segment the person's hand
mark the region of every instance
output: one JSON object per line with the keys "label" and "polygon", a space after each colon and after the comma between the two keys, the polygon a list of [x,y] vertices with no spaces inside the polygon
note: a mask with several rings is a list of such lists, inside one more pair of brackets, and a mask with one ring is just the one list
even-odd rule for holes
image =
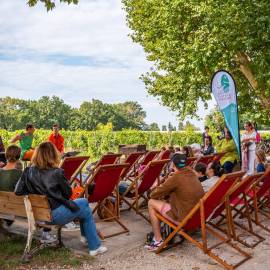
{"label": "person's hand", "polygon": [[0,168],[4,167],[5,165],[5,163],[1,162],[0,163]]}

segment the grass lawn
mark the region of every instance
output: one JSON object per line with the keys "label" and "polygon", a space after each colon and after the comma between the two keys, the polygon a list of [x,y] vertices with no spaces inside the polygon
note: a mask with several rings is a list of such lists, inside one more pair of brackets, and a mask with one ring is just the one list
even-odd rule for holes
{"label": "grass lawn", "polygon": [[35,255],[29,264],[23,264],[21,261],[21,257],[23,253],[26,242],[26,238],[19,236],[12,235],[7,237],[4,241],[1,241],[0,246],[0,270],[11,270],[18,269],[22,270],[31,269],[38,269],[42,267],[46,266],[46,269],[51,269],[55,270],[60,268],[63,269],[75,269],[84,264],[82,263],[91,260],[91,257],[84,255],[79,255],[75,254],[71,251],[65,248],[58,248],[60,249],[52,248],[45,248]]}

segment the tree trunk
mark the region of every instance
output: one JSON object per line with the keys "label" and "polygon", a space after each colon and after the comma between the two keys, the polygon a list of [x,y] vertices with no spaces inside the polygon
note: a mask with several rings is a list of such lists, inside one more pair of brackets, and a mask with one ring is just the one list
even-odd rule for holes
{"label": "tree trunk", "polygon": [[256,96],[261,102],[263,108],[268,109],[269,109],[270,104],[270,100],[261,90],[257,81],[251,69],[250,64],[251,61],[249,57],[246,53],[242,52],[238,52],[236,56],[236,61],[238,65],[239,69],[248,81],[253,89]]}

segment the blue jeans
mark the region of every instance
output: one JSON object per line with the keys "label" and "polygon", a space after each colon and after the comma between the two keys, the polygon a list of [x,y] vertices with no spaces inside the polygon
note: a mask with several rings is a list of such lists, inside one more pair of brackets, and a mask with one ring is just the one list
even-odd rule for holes
{"label": "blue jeans", "polygon": [[228,174],[226,173],[231,173],[233,170],[235,164],[233,162],[227,161],[223,164],[222,168],[223,166],[224,172],[224,173]]}
{"label": "blue jeans", "polygon": [[52,211],[52,223],[55,224],[60,225],[64,225],[74,220],[75,219],[79,219],[80,223],[80,225],[81,235],[85,237],[86,238],[88,242],[88,246],[89,250],[95,250],[100,247],[101,243],[99,238],[97,234],[96,227],[93,219],[92,212],[89,206],[87,199],[82,198],[74,200],[74,202],[79,206],[80,210],[76,212],[73,212],[65,206],[63,205],[57,208]]}

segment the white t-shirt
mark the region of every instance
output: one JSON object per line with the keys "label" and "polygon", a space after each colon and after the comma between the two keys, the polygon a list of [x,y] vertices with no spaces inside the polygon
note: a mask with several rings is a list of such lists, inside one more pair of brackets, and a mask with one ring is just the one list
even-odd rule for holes
{"label": "white t-shirt", "polygon": [[[256,133],[254,130],[251,134],[247,134],[245,133],[241,135],[241,141],[245,139],[256,139]],[[255,141],[250,141],[251,143],[252,144],[248,147],[249,151],[253,151],[256,150],[256,145]]]}
{"label": "white t-shirt", "polygon": [[209,191],[216,183],[219,179],[219,177],[218,176],[214,176],[206,180],[201,183],[204,191],[205,193]]}

